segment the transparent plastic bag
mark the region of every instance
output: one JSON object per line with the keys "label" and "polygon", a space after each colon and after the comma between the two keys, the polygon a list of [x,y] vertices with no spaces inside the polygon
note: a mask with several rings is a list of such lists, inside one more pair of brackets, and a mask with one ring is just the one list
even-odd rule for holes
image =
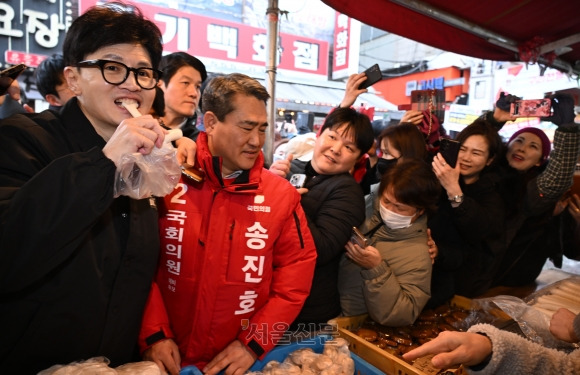
{"label": "transparent plastic bag", "polygon": [[38,373],[38,375],[161,375],[161,371],[155,362],[147,361],[135,362],[122,365],[116,368],[109,367],[110,360],[105,357],[94,357],[87,360],[74,362],[64,365],[55,365]]}
{"label": "transparent plastic bag", "polygon": [[[576,348],[576,345],[565,342],[555,338],[549,330],[550,320],[548,316],[535,308],[531,303],[538,295],[532,294],[524,300],[513,296],[502,295],[483,299],[473,299],[472,304],[473,308],[488,312],[499,309],[516,322],[524,336],[534,342],[546,347],[568,351]],[[507,322],[495,313],[495,318],[491,318],[491,321],[478,321],[473,323],[488,323],[500,328]],[[547,292],[543,290],[542,294]]]}
{"label": "transparent plastic bag", "polygon": [[140,153],[135,153],[124,155],[121,161],[121,165],[117,168],[114,187],[114,198],[118,197],[122,195],[137,199],[143,199],[152,196],[157,196],[161,197],[170,193],[175,187],[179,180],[181,173],[181,169],[177,162],[176,155],[176,149],[171,145],[171,141],[181,138],[182,134],[180,129],[172,130],[166,135],[163,147],[159,148],[155,147],[151,153],[147,155],[143,155]]}
{"label": "transparent plastic bag", "polygon": [[83,361],[75,362],[65,365],[55,365],[38,373],[38,375],[104,375],[117,375],[116,371],[108,366],[110,362],[106,357],[96,357]]}

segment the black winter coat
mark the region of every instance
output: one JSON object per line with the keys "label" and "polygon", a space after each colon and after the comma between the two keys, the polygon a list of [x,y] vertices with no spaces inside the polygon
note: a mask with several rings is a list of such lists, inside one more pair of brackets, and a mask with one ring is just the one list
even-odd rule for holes
{"label": "black winter coat", "polygon": [[339,315],[341,311],[338,290],[338,268],[340,259],[350,238],[353,226],[359,227],[365,219],[365,207],[362,189],[352,176],[348,173],[333,175],[317,175],[310,164],[295,159],[291,165],[291,172],[288,178],[293,174],[298,173],[307,174],[308,178],[304,186],[309,191],[301,196],[301,204],[305,212],[318,254],[311,292],[292,328],[296,329],[298,324],[325,323],[329,320]]}
{"label": "black winter coat", "polygon": [[150,199],[133,200],[126,197],[112,198],[116,165],[101,152],[105,143],[81,111],[75,98],[69,101],[60,115],[47,111],[37,114],[15,116],[0,122],[0,319],[3,323],[2,340],[0,347],[0,372],[8,374],[34,374],[55,364],[65,364],[104,355],[115,366],[136,360],[135,350],[142,314],[156,267],[159,251],[157,212]]}

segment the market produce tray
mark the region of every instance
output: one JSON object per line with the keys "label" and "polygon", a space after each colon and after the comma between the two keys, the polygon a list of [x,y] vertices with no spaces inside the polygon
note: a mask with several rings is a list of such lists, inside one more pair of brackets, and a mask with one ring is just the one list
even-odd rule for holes
{"label": "market produce tray", "polygon": [[[288,355],[296,350],[305,348],[310,348],[317,353],[322,353],[324,347],[324,343],[333,337],[330,335],[319,335],[309,339],[286,345],[280,345],[276,347],[265,356],[263,360],[257,360],[249,370],[250,371],[261,371],[268,362],[275,360],[282,363]],[[355,375],[382,375],[384,373],[353,352],[351,352],[351,356],[355,364]],[[181,370],[180,375],[199,375],[200,373],[194,366],[188,366]]]}
{"label": "market produce tray", "polygon": [[[368,342],[353,332],[359,328],[364,323],[368,316],[367,314],[356,316],[342,317],[331,320],[330,324],[336,326],[339,336],[350,342],[350,350],[380,370],[389,375],[419,375],[454,374],[458,375],[466,373],[463,367],[441,370],[433,367],[430,360],[432,356],[425,357],[417,359],[413,364],[408,363],[402,359],[389,353],[373,344]],[[471,307],[471,300],[467,298],[459,296],[455,296],[450,302],[451,306],[469,310]]]}

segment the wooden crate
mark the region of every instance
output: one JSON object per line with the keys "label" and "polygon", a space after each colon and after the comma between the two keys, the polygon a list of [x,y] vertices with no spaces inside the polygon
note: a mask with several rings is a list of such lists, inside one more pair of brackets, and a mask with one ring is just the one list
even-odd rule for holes
{"label": "wooden crate", "polygon": [[[360,327],[367,317],[367,313],[362,315],[347,317],[339,317],[328,322],[337,327],[337,331],[340,337],[346,339],[350,344],[350,350],[388,375],[421,375],[452,374],[459,375],[466,374],[465,370],[461,367],[453,369],[440,370],[432,367],[430,360],[432,356],[417,359],[413,366],[400,358],[391,354],[368,342],[359,336],[352,332]],[[467,298],[459,296],[455,296],[451,302],[452,305],[466,309],[469,309],[471,305],[471,300]]]}

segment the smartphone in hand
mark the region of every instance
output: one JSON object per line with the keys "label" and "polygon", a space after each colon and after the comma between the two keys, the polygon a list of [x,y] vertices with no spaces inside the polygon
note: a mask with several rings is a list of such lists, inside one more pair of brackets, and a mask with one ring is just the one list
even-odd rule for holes
{"label": "smartphone in hand", "polygon": [[378,64],[375,64],[366,70],[364,72],[366,76],[366,80],[361,83],[358,88],[363,89],[367,88],[371,86],[382,79],[382,73]]}
{"label": "smartphone in hand", "polygon": [[306,181],[306,175],[304,174],[294,174],[290,177],[290,181],[289,179],[291,185],[297,188],[302,188],[304,185]]}
{"label": "smartphone in hand", "polygon": [[511,103],[510,114],[515,117],[547,117],[551,116],[551,101],[548,97],[544,99],[521,100],[517,100],[513,103]]}
{"label": "smartphone in hand", "polygon": [[457,161],[458,157],[458,153],[460,149],[460,143],[457,141],[445,138],[441,138],[440,141],[440,147],[439,151],[447,163],[450,167],[455,168]]}
{"label": "smartphone in hand", "polygon": [[19,64],[14,66],[13,66],[4,70],[0,72],[0,95],[4,95],[12,83],[27,67],[25,64]]}
{"label": "smartphone in hand", "polygon": [[351,243],[359,245],[363,249],[367,247],[368,245],[368,239],[355,227],[353,227],[353,228],[350,241]]}

